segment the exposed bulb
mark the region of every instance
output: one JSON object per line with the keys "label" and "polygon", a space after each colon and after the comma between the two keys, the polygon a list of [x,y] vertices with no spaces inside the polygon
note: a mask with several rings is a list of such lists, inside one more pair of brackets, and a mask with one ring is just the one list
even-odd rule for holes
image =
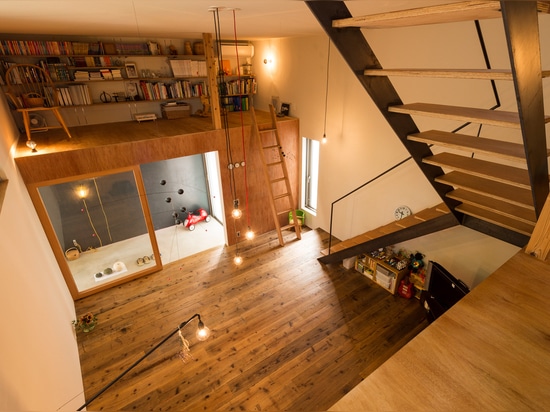
{"label": "exposed bulb", "polygon": [[322,144],[326,144],[327,140],[326,134],[323,134],[322,143]]}
{"label": "exposed bulb", "polygon": [[34,140],[27,140],[26,142],[26,146],[31,149],[32,152],[37,152],[36,148],[37,144]]}
{"label": "exposed bulb", "polygon": [[235,207],[232,211],[232,216],[234,219],[238,219],[241,218],[242,214],[242,211],[237,207]]}
{"label": "exposed bulb", "polygon": [[242,264],[243,262],[243,258],[241,256],[237,255],[236,257],[235,255],[233,262],[234,260],[234,264],[238,266]]}
{"label": "exposed bulb", "polygon": [[76,191],[77,196],[81,199],[85,199],[87,197],[88,193],[88,188],[85,186],[82,185],[78,187]]}
{"label": "exposed bulb", "polygon": [[200,341],[204,341],[210,337],[211,333],[211,332],[209,328],[205,326],[201,321],[196,332],[196,338]]}
{"label": "exposed bulb", "polygon": [[246,239],[249,240],[253,240],[255,236],[254,232],[249,228],[251,227],[249,227],[245,235]]}

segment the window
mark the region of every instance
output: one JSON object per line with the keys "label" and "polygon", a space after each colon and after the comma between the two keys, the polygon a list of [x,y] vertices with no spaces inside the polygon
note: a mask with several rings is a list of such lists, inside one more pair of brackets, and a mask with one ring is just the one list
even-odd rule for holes
{"label": "window", "polygon": [[302,196],[304,208],[315,214],[317,208],[318,188],[319,158],[319,152],[320,146],[319,141],[306,138],[303,138],[302,145],[303,143],[302,167],[303,173]]}

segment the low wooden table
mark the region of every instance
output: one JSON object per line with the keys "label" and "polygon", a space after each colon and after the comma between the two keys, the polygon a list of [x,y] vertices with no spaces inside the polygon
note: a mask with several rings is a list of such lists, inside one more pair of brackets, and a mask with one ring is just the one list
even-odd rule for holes
{"label": "low wooden table", "polygon": [[453,307],[433,323],[332,407],[332,411],[364,411],[385,410],[389,411],[434,410],[440,411],[459,410],[508,410],[548,410],[550,399],[550,265],[520,251]]}

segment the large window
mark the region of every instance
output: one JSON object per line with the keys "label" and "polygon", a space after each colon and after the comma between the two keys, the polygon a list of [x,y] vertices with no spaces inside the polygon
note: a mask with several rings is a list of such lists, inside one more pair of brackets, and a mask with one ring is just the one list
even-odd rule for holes
{"label": "large window", "polygon": [[303,138],[302,142],[303,148],[302,162],[303,178],[302,191],[303,207],[314,214],[317,210],[318,188],[319,154],[320,145],[318,141],[307,138]]}

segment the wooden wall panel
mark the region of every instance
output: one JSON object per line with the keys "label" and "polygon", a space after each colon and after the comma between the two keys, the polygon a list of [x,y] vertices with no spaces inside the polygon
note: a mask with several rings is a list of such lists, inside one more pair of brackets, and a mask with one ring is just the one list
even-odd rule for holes
{"label": "wooden wall panel", "polygon": [[[245,181],[245,169],[241,167],[234,169],[235,185],[232,185],[230,172],[227,166],[229,162],[225,129],[215,130],[201,119],[158,120],[154,122],[140,124],[135,122],[86,126],[71,129],[74,138],[68,141],[57,131],[42,134],[38,140],[39,153],[31,155],[22,141],[18,149],[15,161],[27,186],[53,182],[79,176],[105,172],[110,170],[212,151],[219,151],[222,190],[227,222],[232,225],[228,229],[228,242],[233,245],[236,241],[235,231],[245,231],[249,223],[257,234],[265,233],[275,228],[271,214],[266,206],[268,202],[266,186],[261,169],[262,165],[255,139],[251,139],[252,128],[247,114],[243,115],[246,124],[241,129],[238,114],[229,114],[229,134],[232,162],[242,162],[246,156],[246,185]],[[285,152],[295,199],[299,199],[299,172],[300,168],[299,139],[299,123],[297,119],[285,118],[279,119],[280,137]],[[248,198],[250,217],[244,216],[237,222],[233,231],[231,213],[234,191],[244,211],[246,200],[246,186],[248,187]],[[268,124],[270,116],[266,113],[257,111],[258,122]],[[246,151],[243,155],[243,141]]]}

